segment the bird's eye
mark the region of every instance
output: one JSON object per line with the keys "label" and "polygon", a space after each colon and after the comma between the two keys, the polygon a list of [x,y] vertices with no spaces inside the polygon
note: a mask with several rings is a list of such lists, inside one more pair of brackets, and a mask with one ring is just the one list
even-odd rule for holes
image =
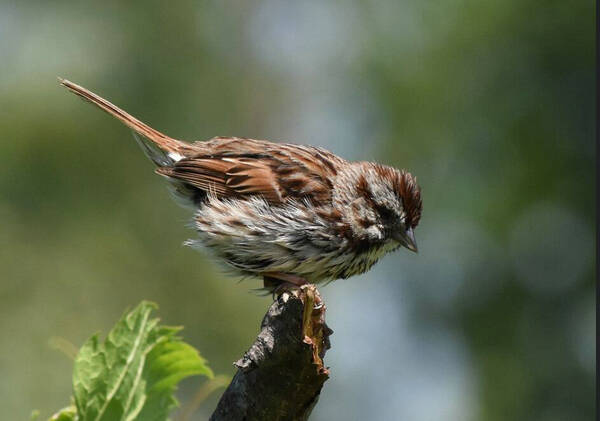
{"label": "bird's eye", "polygon": [[382,218],[385,219],[390,219],[394,218],[395,214],[394,213],[391,209],[381,206],[377,206],[377,211]]}

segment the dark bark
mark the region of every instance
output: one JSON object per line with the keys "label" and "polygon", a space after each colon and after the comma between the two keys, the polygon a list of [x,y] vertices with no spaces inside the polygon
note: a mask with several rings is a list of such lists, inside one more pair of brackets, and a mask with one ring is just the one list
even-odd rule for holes
{"label": "dark bark", "polygon": [[298,290],[282,293],[269,309],[263,320],[260,333],[254,343],[241,359],[234,363],[238,370],[231,383],[221,398],[215,411],[210,418],[211,421],[238,420],[250,421],[255,420],[307,420],[318,399],[323,384],[328,378],[328,371],[322,360],[329,345],[329,335],[333,332],[325,325],[325,308],[314,285],[307,285]]}

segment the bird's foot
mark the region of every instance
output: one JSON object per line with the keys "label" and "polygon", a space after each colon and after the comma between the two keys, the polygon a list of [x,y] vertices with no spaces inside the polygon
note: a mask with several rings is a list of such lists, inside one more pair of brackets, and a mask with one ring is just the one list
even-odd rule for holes
{"label": "bird's foot", "polygon": [[272,291],[274,300],[279,299],[287,300],[288,298],[285,293],[299,297],[303,302],[302,331],[302,336],[305,343],[315,345],[314,354],[315,361],[322,361],[325,351],[330,348],[329,336],[334,332],[325,324],[325,317],[326,307],[315,285],[311,284],[305,279],[295,275],[283,273],[264,273],[264,286]]}
{"label": "bird's foot", "polygon": [[273,296],[273,300],[280,296],[285,292],[290,292],[297,291],[302,285],[306,285],[309,283],[305,279],[295,275],[278,272],[271,272],[263,274],[264,282],[264,287],[271,289]]}
{"label": "bird's foot", "polygon": [[[272,290],[274,299],[280,296],[285,292],[293,292],[298,290],[305,286],[310,284],[306,279],[296,275],[278,272],[264,273],[264,284],[266,288],[269,287],[273,288]],[[314,310],[318,310],[322,308],[323,304],[320,296],[318,292],[314,300]]]}
{"label": "bird's foot", "polygon": [[296,275],[286,273],[278,272],[270,272],[262,274],[263,276],[271,279],[274,279],[289,283],[298,286],[298,287],[309,283],[306,279]]}

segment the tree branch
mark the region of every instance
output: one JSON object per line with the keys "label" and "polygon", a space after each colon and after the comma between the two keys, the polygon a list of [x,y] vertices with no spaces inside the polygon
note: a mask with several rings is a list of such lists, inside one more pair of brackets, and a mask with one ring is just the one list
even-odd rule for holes
{"label": "tree branch", "polygon": [[241,359],[234,363],[238,370],[231,383],[221,398],[210,420],[214,421],[237,420],[307,420],[318,399],[323,383],[329,378],[329,373],[322,360],[329,346],[329,336],[332,332],[325,323],[325,308],[318,291],[314,285],[305,285],[299,289],[282,293],[269,309],[263,320],[260,333],[254,343]]}

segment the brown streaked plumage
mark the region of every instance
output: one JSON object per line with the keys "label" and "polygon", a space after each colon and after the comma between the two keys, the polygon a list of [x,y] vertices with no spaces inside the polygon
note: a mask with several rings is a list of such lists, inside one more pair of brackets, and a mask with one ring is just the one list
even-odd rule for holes
{"label": "brown streaked plumage", "polygon": [[365,272],[384,254],[402,246],[415,251],[414,229],[419,223],[422,206],[420,189],[411,173],[375,163],[347,161],[322,148],[233,137],[216,137],[208,141],[188,143],[171,138],[153,129],[97,95],[74,83],[61,79],[60,83],[76,94],[99,107],[131,128],[147,156],[157,165],[156,172],[168,179],[178,200],[195,209],[194,223],[199,235],[198,240],[190,240],[186,244],[208,248],[221,261],[240,274],[264,276],[271,286],[273,279],[295,283],[328,281]]}

